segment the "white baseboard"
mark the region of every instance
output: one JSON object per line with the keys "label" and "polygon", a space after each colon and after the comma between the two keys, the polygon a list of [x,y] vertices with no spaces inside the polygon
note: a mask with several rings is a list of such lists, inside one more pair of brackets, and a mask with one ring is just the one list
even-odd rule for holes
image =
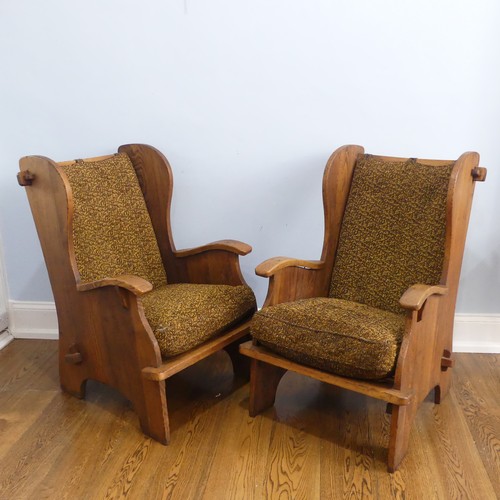
{"label": "white baseboard", "polygon": [[[455,318],[454,339],[453,352],[496,353],[500,353],[500,314],[496,315],[457,314]],[[9,329],[13,338],[37,339],[58,339],[58,328],[55,304],[51,302],[33,302],[9,301],[9,318],[10,324]]]}
{"label": "white baseboard", "polygon": [[[7,311],[2,311],[0,314],[0,332],[2,332],[9,326],[8,315]],[[0,334],[1,337],[1,333]]]}
{"label": "white baseboard", "polygon": [[453,352],[486,353],[500,353],[500,315],[455,314]]}
{"label": "white baseboard", "polygon": [[0,350],[2,349],[10,343],[14,338],[9,331],[5,331],[1,333],[0,334]]}
{"label": "white baseboard", "polygon": [[14,338],[31,339],[58,339],[58,325],[55,304],[52,302],[36,302],[14,301],[9,301],[9,330]]}

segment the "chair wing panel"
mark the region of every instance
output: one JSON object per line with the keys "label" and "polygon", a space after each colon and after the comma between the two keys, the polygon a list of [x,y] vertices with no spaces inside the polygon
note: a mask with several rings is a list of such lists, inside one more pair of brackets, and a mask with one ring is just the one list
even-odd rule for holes
{"label": "chair wing panel", "polygon": [[164,266],[169,282],[175,283],[185,281],[183,270],[179,266],[174,254],[176,250],[172,234],[170,213],[173,190],[173,173],[167,158],[158,150],[151,146],[143,144],[127,144],[119,147],[118,151],[127,155],[132,163],[138,179],[156,237]]}
{"label": "chair wing panel", "polygon": [[[67,191],[64,177],[60,173],[55,162],[46,157],[38,156],[31,156],[20,159],[20,171],[18,178],[21,185],[25,185],[28,199],[48,271],[50,281],[55,298],[65,300],[68,290],[74,290],[77,273],[74,257],[69,249],[70,241],[69,229],[70,225],[68,216],[72,209],[72,200]],[[28,178],[28,184],[24,179]]]}

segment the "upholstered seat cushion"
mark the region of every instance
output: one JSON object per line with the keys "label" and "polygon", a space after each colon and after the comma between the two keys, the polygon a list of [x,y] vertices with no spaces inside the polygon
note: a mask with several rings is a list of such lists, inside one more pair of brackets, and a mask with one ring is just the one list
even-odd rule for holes
{"label": "upholstered seat cushion", "polygon": [[404,331],[405,316],[357,303],[339,299],[327,298],[311,298],[264,308],[255,314],[251,324],[251,334],[262,344],[291,360],[344,376],[367,379],[379,379],[388,376],[393,370]]}
{"label": "upholstered seat cushion", "polygon": [[214,285],[202,284],[172,284],[159,287],[142,296],[142,301],[146,317],[157,339],[163,357],[170,357],[184,352],[219,334],[246,316],[250,316],[256,307],[255,297],[251,289],[246,286]]}

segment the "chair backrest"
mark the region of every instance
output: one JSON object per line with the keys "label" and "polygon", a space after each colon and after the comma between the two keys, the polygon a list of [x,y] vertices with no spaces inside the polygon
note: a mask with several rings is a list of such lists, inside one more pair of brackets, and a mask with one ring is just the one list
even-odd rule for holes
{"label": "chair backrest", "polygon": [[408,287],[418,283],[434,285],[441,281],[445,256],[447,199],[454,162],[434,162],[430,164],[413,159],[404,160],[390,159],[361,154],[356,163],[340,232],[330,288],[330,296],[361,303],[398,313],[404,312],[398,301]]}
{"label": "chair backrest", "polygon": [[59,165],[71,188],[71,194],[68,199],[73,201],[72,242],[77,266],[82,282],[86,282],[126,274],[137,275],[149,281],[156,287],[165,284],[167,280],[154,230],[134,167],[126,153],[119,153],[106,158],[64,163]]}

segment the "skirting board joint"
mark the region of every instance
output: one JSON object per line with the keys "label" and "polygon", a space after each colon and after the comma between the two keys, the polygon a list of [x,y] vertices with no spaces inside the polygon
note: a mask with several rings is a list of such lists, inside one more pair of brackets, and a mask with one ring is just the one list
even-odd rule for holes
{"label": "skirting board joint", "polygon": [[7,346],[14,338],[8,330],[6,330],[0,333],[0,350]]}

